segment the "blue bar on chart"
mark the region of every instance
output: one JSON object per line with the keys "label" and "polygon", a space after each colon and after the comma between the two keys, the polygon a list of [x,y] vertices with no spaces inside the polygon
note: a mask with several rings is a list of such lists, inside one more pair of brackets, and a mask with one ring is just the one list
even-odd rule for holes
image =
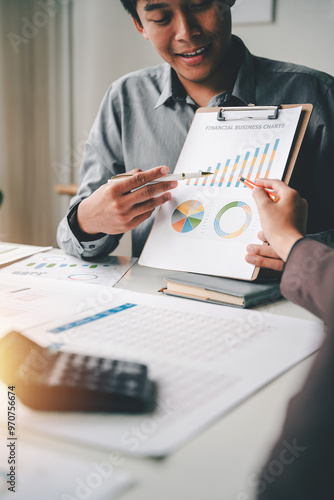
{"label": "blue bar on chart", "polygon": [[[205,186],[207,182],[208,178],[209,177],[205,177],[205,179],[203,181],[202,186]],[[212,168],[210,167],[208,167],[207,170],[209,172],[211,172]]]}
{"label": "blue bar on chart", "polygon": [[[247,179],[250,179],[251,176],[257,159],[260,150],[259,146],[258,148],[256,148],[252,161],[249,172],[248,171]],[[247,188],[247,186],[243,186],[246,188]]]}
{"label": "blue bar on chart", "polygon": [[226,187],[230,187],[233,180],[234,175],[238,164],[240,159],[240,155],[239,154],[236,158],[235,162],[234,164],[230,175],[229,180]]}
{"label": "blue bar on chart", "polygon": [[230,164],[231,159],[228,159],[226,163],[221,177],[218,185],[220,187],[222,186],[226,173]]}
{"label": "blue bar on chart", "polygon": [[[199,181],[199,178],[196,178],[194,184],[194,186],[197,186]],[[190,184],[191,180],[192,179],[188,179],[187,184],[188,185]],[[201,173],[202,171],[203,170],[198,171]]]}
{"label": "blue bar on chart", "polygon": [[[211,187],[215,186],[222,187],[226,180],[225,187],[248,188],[240,183],[240,176],[250,179],[256,179],[260,177],[265,168],[264,178],[268,178],[273,164],[280,140],[276,139],[274,143],[266,143],[261,147],[256,147],[255,150],[246,151],[245,153],[236,155],[234,163],[231,158],[227,159],[224,165],[224,161],[216,163],[216,167],[208,166],[205,170],[213,173],[208,182],[208,177],[194,179],[193,183],[191,178],[186,181],[186,185],[191,185],[199,187]],[[271,150],[272,144],[274,145],[270,154],[269,149]],[[269,162],[266,161],[268,156]]]}
{"label": "blue bar on chart", "polygon": [[215,170],[214,175],[211,177],[211,181],[210,186],[214,186],[216,179],[220,169],[221,163],[218,163]]}
{"label": "blue bar on chart", "polygon": [[244,160],[239,173],[236,184],[235,185],[236,188],[239,187],[240,183],[240,176],[243,176],[246,165],[250,154],[250,152],[248,151],[245,156]]}
{"label": "blue bar on chart", "polygon": [[270,159],[266,172],[264,177],[267,178],[269,177],[270,171],[274,160],[280,139],[277,139],[275,142],[274,146]]}
{"label": "blue bar on chart", "polygon": [[258,179],[260,176],[264,163],[266,159],[267,153],[270,145],[268,142],[265,146],[265,147],[261,160],[258,171],[256,175],[256,179]]}

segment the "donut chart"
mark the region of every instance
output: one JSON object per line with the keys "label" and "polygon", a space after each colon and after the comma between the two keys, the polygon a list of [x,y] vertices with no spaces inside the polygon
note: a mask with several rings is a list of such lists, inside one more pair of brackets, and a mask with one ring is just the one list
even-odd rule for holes
{"label": "donut chart", "polygon": [[[233,201],[222,208],[217,214],[214,221],[214,228],[218,236],[225,239],[229,239],[237,237],[243,233],[248,227],[250,223],[252,218],[252,214],[251,209],[245,202],[239,201]],[[224,213],[231,209],[235,209],[236,208],[241,208],[244,212],[245,217],[245,221],[243,225],[237,230],[229,233],[222,230],[220,225],[220,221]]]}
{"label": "donut chart", "polygon": [[187,200],[179,205],[174,211],[171,217],[171,222],[173,229],[177,232],[182,233],[186,233],[191,231],[195,229],[202,222],[204,215],[204,207],[199,201],[195,200]]}

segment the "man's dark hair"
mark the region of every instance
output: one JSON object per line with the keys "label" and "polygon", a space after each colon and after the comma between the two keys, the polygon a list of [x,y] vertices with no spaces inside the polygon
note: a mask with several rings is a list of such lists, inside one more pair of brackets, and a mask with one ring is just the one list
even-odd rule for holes
{"label": "man's dark hair", "polygon": [[136,10],[137,0],[120,0],[123,6],[127,12],[129,12],[131,16],[135,19],[141,24],[140,21],[139,17]]}

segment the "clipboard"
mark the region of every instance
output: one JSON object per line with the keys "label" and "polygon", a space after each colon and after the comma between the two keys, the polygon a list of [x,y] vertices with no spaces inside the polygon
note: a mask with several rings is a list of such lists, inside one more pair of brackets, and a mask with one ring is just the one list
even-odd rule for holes
{"label": "clipboard", "polygon": [[[262,127],[275,129],[275,120],[282,121],[278,120],[281,110],[287,110],[293,108],[302,108],[296,125],[297,115],[295,113],[294,134],[290,136],[289,149],[286,145],[284,158],[281,162],[279,177],[287,184],[289,183],[313,108],[313,104],[291,104],[287,105],[260,106],[251,105],[242,107],[222,107],[200,108],[197,110],[180,155],[176,169],[178,169],[181,158],[186,156],[189,151],[189,143],[186,150],[187,141],[192,130],[196,115],[209,113],[207,120],[213,123],[213,114],[216,113],[217,126],[210,127],[215,129],[230,128],[256,128],[256,121],[262,124],[267,121],[271,123]],[[235,279],[241,279],[247,281],[254,281],[258,277],[261,268],[255,267],[251,275],[248,270],[246,278],[241,272],[234,275],[222,273],[221,269],[215,274],[212,268],[209,271],[200,269],[196,270],[194,261],[192,267],[187,264],[186,268],[182,268],[182,263],[179,267],[171,265],[171,259],[167,259],[167,265],[163,266],[163,257],[167,257],[161,232],[159,241],[157,226],[161,220],[166,219],[166,207],[161,207],[139,260],[139,264],[145,266],[154,267],[199,273],[200,274],[208,274]],[[148,249],[150,237],[154,244],[161,244],[161,258],[157,258],[152,248]],[[256,175],[265,177],[260,168]],[[181,245],[182,256],[187,248]],[[237,124],[252,124],[241,127]],[[199,244],[199,251],[204,247]],[[288,122],[284,125],[288,129]],[[205,121],[205,116],[200,120]],[[284,112],[284,117],[288,114]],[[157,246],[154,250],[159,250]],[[278,128],[283,125],[277,125]]]}

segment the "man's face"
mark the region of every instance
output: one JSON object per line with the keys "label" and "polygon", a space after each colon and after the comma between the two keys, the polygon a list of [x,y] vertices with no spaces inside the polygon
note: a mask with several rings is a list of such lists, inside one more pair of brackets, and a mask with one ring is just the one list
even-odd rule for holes
{"label": "man's face", "polygon": [[[225,3],[220,0],[137,0],[137,12],[141,21],[141,25],[135,21],[135,25],[144,38],[150,41],[162,58],[172,66],[183,83],[187,81],[210,85],[210,80],[221,67],[223,59],[229,46],[231,37],[231,21],[230,12]],[[232,5],[235,2],[230,0],[228,4]]]}

